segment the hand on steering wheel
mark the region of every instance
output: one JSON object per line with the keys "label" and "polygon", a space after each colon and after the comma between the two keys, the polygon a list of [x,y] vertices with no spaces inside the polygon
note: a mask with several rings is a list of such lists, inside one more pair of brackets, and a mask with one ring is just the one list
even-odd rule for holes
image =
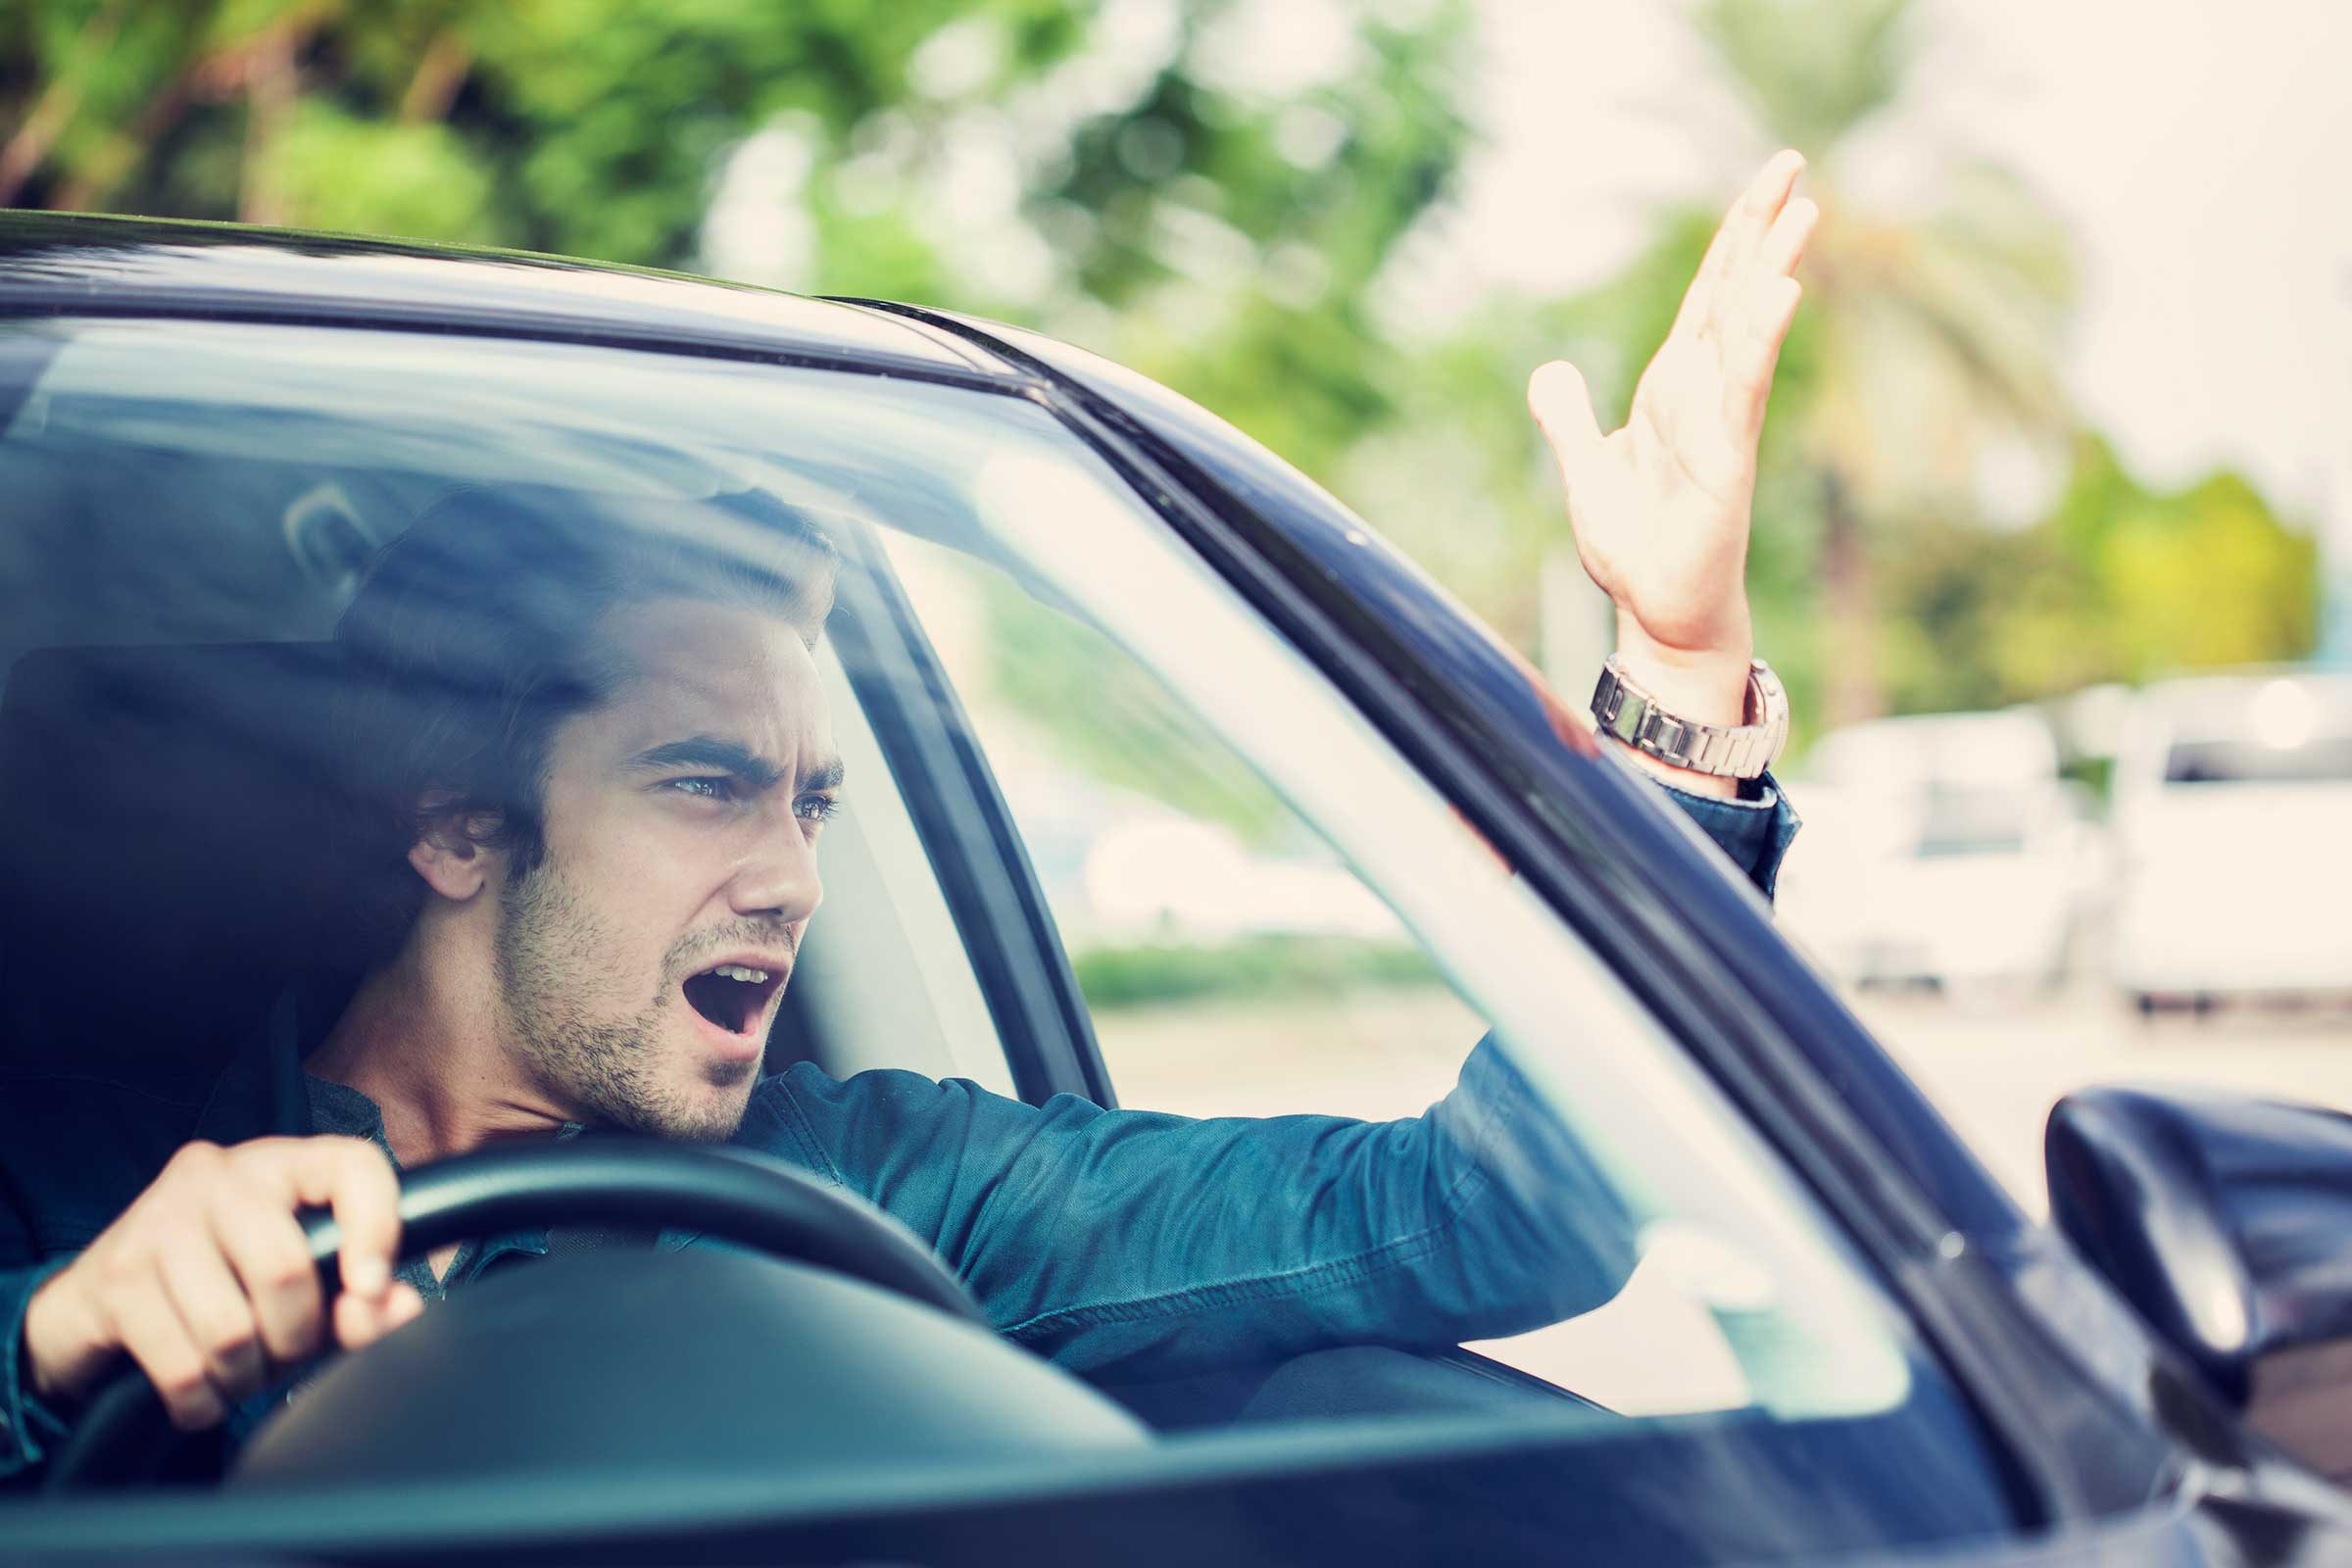
{"label": "hand on steering wheel", "polygon": [[[685,1229],[847,1275],[985,1327],[988,1320],[956,1278],[928,1248],[881,1209],[773,1158],[735,1149],[599,1137],[551,1147],[506,1149],[466,1155],[412,1172],[403,1183],[399,1206],[404,1256],[475,1236],[538,1226],[590,1225]],[[93,1397],[51,1465],[46,1484],[50,1491],[126,1484],[150,1477],[180,1439],[147,1376],[133,1367]],[[305,1222],[312,1253],[330,1297],[335,1287],[340,1231],[332,1217],[320,1210]]]}

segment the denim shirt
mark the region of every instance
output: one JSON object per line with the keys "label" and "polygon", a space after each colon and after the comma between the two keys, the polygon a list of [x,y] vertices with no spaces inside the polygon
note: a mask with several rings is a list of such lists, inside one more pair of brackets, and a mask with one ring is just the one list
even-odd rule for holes
{"label": "denim shirt", "polygon": [[[1616,1195],[1490,1040],[1478,1043],[1450,1094],[1421,1116],[1382,1124],[1315,1115],[1204,1119],[1101,1106],[1066,1093],[1036,1106],[958,1081],[880,1069],[838,1081],[805,1062],[756,1084],[735,1142],[795,1164],[882,1207],[941,1253],[1004,1336],[1075,1372],[1106,1381],[1142,1381],[1349,1344],[1436,1347],[1521,1332],[1593,1308],[1613,1297],[1635,1262],[1631,1223]],[[147,1184],[179,1143],[334,1130],[381,1139],[380,1113],[363,1095],[304,1076],[300,1055],[329,1025],[290,990],[197,1107],[126,1084],[55,1076],[7,1084],[0,1105],[0,1487],[29,1484],[65,1427],[28,1390],[21,1343],[24,1302]],[[1695,796],[1661,785],[1767,897],[1798,820],[1768,774],[1757,802]],[[545,1254],[541,1229],[483,1239],[462,1250],[427,1301],[518,1254]],[[275,1408],[278,1393],[245,1401],[227,1423],[232,1440]],[[664,1231],[658,1248],[700,1245],[693,1232]]]}

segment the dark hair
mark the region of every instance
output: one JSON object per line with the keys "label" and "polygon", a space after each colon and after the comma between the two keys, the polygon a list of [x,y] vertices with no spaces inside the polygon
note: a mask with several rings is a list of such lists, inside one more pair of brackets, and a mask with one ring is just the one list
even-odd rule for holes
{"label": "dark hair", "polygon": [[546,487],[466,488],[442,499],[375,557],[335,633],[350,676],[337,717],[339,748],[356,769],[351,847],[369,883],[359,898],[357,951],[374,959],[398,950],[422,905],[424,889],[406,858],[426,831],[471,831],[477,841],[506,851],[519,870],[534,868],[545,855],[543,807],[550,744],[560,722],[604,701],[628,673],[601,630],[612,612],[673,597],[735,605],[774,613],[815,645],[831,608],[839,556],[813,515],[754,491],[692,501],[655,501]]}

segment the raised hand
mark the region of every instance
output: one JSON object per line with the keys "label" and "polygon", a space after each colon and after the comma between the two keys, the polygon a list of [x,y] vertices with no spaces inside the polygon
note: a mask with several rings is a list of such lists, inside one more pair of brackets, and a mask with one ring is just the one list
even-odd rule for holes
{"label": "raised hand", "polygon": [[[1792,273],[1820,214],[1814,202],[1790,196],[1804,160],[1785,150],[1767,163],[1726,214],[1665,341],[1640,379],[1625,427],[1601,433],[1582,375],[1563,360],[1545,364],[1530,378],[1529,401],[1561,468],[1580,561],[1618,608],[1618,656],[1631,675],[1678,714],[1715,724],[1740,723],[1753,638],[1743,575],[1760,432],[1778,357],[1802,292]],[[1699,777],[1657,763],[1682,785]],[[1707,780],[1717,793],[1731,794],[1730,780]]]}

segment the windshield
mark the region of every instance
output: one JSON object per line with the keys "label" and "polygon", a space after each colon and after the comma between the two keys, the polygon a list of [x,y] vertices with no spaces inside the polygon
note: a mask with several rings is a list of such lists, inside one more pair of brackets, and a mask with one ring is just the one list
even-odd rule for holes
{"label": "windshield", "polygon": [[[12,901],[0,955],[9,1075],[121,1087],[143,1119],[125,1149],[27,1131],[5,1139],[0,1271],[71,1257],[223,1102],[242,1054],[281,1050],[307,1069],[291,1131],[340,1130],[409,1154],[441,1148],[398,1097],[449,1059],[496,1081],[519,1127],[753,1143],[879,1205],[955,1267],[1004,1338],[1139,1417],[1175,1452],[1286,1419],[1377,1429],[1446,1416],[1450,1443],[1527,1429],[1627,1508],[1624,1560],[1844,1549],[1991,1529],[2007,1511],[1961,1400],[1830,1224],[1649,1014],[1318,673],[1180,546],[1144,498],[1031,398],[874,375],[541,344],[279,326],[93,320],[0,332],[0,775]],[[1806,1501],[1762,1533],[1739,1508],[1694,1529],[1679,1482],[1727,1471],[1781,1495],[1798,1471]],[[1324,1003],[1378,1010],[1436,1073],[1291,1050],[1345,1035]],[[528,1240],[486,1238],[409,1267],[435,1312]],[[1292,1011],[1118,1010],[1138,998],[1233,1003],[1281,992]],[[2013,828],[1971,810],[1950,832],[1974,850]],[[1543,1490],[1514,1486],[1487,1505],[1552,1519]],[[118,981],[125,915],[140,927],[139,983]],[[1280,1095],[1231,1093],[1275,1061]],[[238,1405],[240,1439],[273,1413]]]}

